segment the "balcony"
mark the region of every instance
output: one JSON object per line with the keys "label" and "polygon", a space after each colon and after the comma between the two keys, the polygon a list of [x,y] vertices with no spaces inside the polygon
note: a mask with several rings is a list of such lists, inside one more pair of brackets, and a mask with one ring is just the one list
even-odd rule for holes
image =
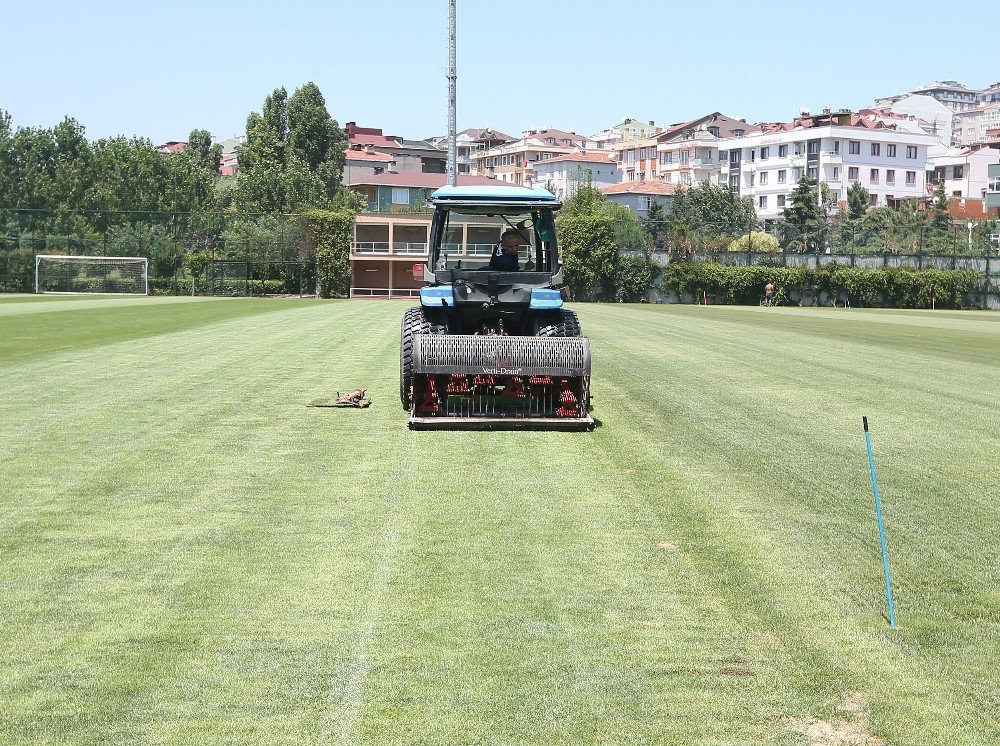
{"label": "balcony", "polygon": [[694,158],[690,160],[690,165],[694,167],[703,167],[701,168],[710,167],[714,167],[718,162],[714,159],[709,157],[707,158]]}
{"label": "balcony", "polygon": [[843,164],[843,159],[842,154],[838,153],[826,152],[821,155],[821,157],[824,163],[837,164]]}
{"label": "balcony", "polygon": [[351,248],[351,253],[359,255],[387,255],[391,253],[389,242],[353,242]]}
{"label": "balcony", "polygon": [[428,250],[426,243],[396,242],[392,242],[392,254],[409,255],[426,255]]}

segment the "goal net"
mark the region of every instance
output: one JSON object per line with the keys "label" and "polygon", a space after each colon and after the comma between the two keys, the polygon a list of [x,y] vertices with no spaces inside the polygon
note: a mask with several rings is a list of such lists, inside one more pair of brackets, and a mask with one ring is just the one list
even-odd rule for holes
{"label": "goal net", "polygon": [[39,255],[36,258],[35,287],[36,293],[80,293],[138,295],[148,295],[148,259],[143,257],[114,257]]}

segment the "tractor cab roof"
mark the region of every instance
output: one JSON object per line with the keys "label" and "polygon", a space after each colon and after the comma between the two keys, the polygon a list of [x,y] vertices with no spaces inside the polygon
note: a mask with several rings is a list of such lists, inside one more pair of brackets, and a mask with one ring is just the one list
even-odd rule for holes
{"label": "tractor cab roof", "polygon": [[488,214],[523,213],[538,209],[558,210],[562,205],[550,192],[542,188],[528,188],[513,186],[445,186],[436,190],[431,196],[431,202],[437,207],[457,210],[465,213]]}

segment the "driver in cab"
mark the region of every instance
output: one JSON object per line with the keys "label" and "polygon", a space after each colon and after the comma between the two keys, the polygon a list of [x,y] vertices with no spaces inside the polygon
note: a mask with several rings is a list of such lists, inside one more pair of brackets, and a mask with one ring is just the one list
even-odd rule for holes
{"label": "driver in cab", "polygon": [[[489,269],[504,272],[515,272],[520,270],[519,263],[519,249],[523,242],[523,238],[516,229],[510,228],[503,232],[500,242],[495,249],[488,265]],[[524,271],[530,271],[534,269],[534,263],[529,259],[525,264]]]}

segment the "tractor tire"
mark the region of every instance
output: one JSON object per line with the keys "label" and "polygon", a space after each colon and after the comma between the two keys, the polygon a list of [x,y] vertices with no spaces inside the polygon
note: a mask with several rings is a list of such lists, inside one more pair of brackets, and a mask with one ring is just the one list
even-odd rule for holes
{"label": "tractor tire", "polygon": [[534,319],[534,330],[535,336],[544,337],[577,337],[582,336],[582,331],[576,312],[566,309],[562,309],[555,311],[550,311],[537,314]]}
{"label": "tractor tire", "polygon": [[412,307],[405,311],[401,325],[400,374],[400,398],[404,410],[409,411],[411,406],[411,395],[413,368],[413,357],[414,337],[423,334],[448,334],[448,328],[447,320],[442,312],[421,307]]}

